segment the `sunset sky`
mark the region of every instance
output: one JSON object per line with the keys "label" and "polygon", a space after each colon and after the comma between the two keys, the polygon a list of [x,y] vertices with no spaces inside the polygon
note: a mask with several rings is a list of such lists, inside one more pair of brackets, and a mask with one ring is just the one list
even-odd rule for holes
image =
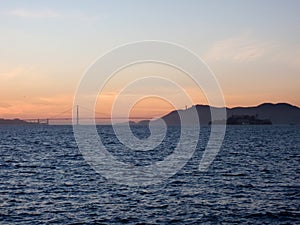
{"label": "sunset sky", "polygon": [[[0,118],[38,118],[54,116],[72,106],[74,94],[81,77],[95,59],[114,48],[129,42],[144,40],[161,40],[177,43],[190,49],[202,58],[214,72],[223,91],[226,105],[230,107],[239,106],[251,106],[266,102],[286,102],[300,107],[300,1],[282,0],[214,1],[135,0],[55,1],[0,1]],[[149,65],[140,65],[120,72],[103,91],[102,100],[97,109],[104,114],[108,114],[113,101],[128,76],[140,74],[149,69]],[[158,98],[145,98],[132,111],[135,116],[148,116],[164,114],[173,108],[171,104]],[[177,79],[191,96],[194,104],[205,104],[206,100],[196,87],[178,71],[170,68],[160,68],[169,79]],[[157,95],[164,93],[173,98],[178,92],[170,85],[163,85],[157,89]],[[130,93],[143,93],[147,88],[153,90],[154,82],[144,83],[143,88],[133,87]],[[180,107],[184,108],[186,104],[183,100]],[[128,104],[125,97],[122,104]]]}

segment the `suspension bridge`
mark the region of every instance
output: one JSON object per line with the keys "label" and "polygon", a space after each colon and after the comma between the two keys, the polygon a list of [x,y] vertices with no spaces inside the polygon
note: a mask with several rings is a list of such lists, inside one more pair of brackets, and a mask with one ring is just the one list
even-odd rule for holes
{"label": "suspension bridge", "polygon": [[[104,122],[111,121],[112,117],[106,114],[99,112],[95,111],[91,111],[91,110],[83,106],[75,105],[77,106],[72,106],[61,112],[53,116],[45,118],[43,118],[31,119],[33,118],[21,119],[29,123],[41,125],[61,124],[63,124],[63,122],[67,123],[71,123],[79,125],[83,123],[85,124],[87,120],[88,121]],[[114,120],[126,121],[130,120],[151,120],[151,119],[160,117],[163,115],[159,114],[161,115],[157,115],[146,117],[139,116],[127,117],[114,117]],[[94,117],[90,116],[89,117],[84,116],[80,117],[80,112],[84,110],[89,112],[89,116],[93,112]]]}

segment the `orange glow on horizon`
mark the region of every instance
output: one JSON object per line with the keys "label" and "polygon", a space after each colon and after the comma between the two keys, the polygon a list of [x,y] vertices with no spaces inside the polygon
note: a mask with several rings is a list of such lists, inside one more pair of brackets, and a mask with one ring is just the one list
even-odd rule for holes
{"label": "orange glow on horizon", "polygon": [[[72,117],[72,112],[70,109],[68,112],[60,114],[62,112],[72,108],[73,100],[72,96],[59,96],[59,97],[40,100],[36,100],[31,102],[11,101],[10,104],[2,101],[0,107],[0,118],[11,119],[17,118],[24,119],[51,118],[57,116],[66,117]],[[150,118],[154,116],[159,116],[164,115],[176,109],[172,105],[164,100],[157,98],[145,98],[134,105],[130,112],[130,117],[141,117]],[[287,98],[280,100],[272,100],[266,101],[263,96],[256,96],[256,98],[247,98],[247,96],[231,95],[228,97],[225,96],[226,106],[230,108],[241,106],[243,107],[250,106],[256,106],[260,104],[268,102],[273,103],[288,103],[300,107],[300,102],[296,103],[291,100],[289,101],[285,100],[289,98]],[[97,104],[96,111],[108,117],[111,115],[112,100],[113,100],[115,96],[110,96],[102,99],[101,105]],[[207,102],[198,101],[194,104],[207,104]],[[85,112],[81,109],[80,115],[84,116]],[[244,105],[240,103],[244,101]],[[180,108],[183,109],[184,105]],[[189,108],[191,105],[188,105]]]}

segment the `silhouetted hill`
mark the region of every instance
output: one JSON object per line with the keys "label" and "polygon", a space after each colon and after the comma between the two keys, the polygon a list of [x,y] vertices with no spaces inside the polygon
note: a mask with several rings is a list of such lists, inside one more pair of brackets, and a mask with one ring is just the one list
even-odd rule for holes
{"label": "silhouetted hill", "polygon": [[[260,119],[266,119],[271,120],[272,124],[300,124],[300,108],[286,103],[281,103],[275,104],[269,103],[265,103],[260,105],[252,107],[242,107],[226,108],[227,112],[227,118],[234,116],[240,116],[244,115],[255,116]],[[183,113],[187,118],[191,118],[188,124],[193,124],[194,122],[191,115],[193,114],[192,109],[196,109],[198,113],[200,123],[207,125],[211,121],[210,108],[208,105],[197,105],[185,110],[173,111],[166,115],[162,117],[168,125],[180,125],[180,121],[179,117],[178,112]],[[217,112],[223,108],[211,107],[217,110],[215,111]],[[215,119],[218,120],[218,118]]]}
{"label": "silhouetted hill", "polygon": [[13,120],[9,119],[1,119],[0,117],[0,125],[22,125],[31,124],[23,120],[17,119],[11,119]]}
{"label": "silhouetted hill", "polygon": [[238,107],[227,110],[228,116],[237,115],[241,115],[245,114],[252,115],[258,115],[260,118],[265,119],[269,119],[271,120],[273,124],[300,124],[300,108],[297,107],[286,103],[281,103],[275,104],[269,103],[265,103],[254,107]]}

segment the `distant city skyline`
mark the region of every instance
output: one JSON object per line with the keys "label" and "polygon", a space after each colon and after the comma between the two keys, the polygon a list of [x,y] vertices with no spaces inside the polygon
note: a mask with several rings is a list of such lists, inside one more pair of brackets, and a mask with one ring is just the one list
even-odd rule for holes
{"label": "distant city skyline", "polygon": [[[113,48],[130,42],[144,40],[161,40],[177,43],[190,49],[202,58],[214,72],[224,93],[225,102],[227,107],[244,106],[255,106],[265,102],[278,103],[285,102],[300,107],[299,88],[300,76],[300,1],[239,1],[235,0],[225,1],[168,1],[126,1],[108,1],[0,1],[0,12],[0,118],[45,118],[50,117],[72,106],[74,94],[81,78],[86,70],[94,60]],[[149,69],[149,64],[123,69],[105,88],[96,109],[104,114],[110,114],[110,109],[118,92],[129,76],[138,76]],[[175,109],[170,103],[158,98],[146,98],[132,109],[132,116],[145,116],[161,115]],[[194,104],[207,104],[204,94],[179,72],[170,68],[155,66],[154,70],[164,71],[167,78],[177,80],[191,96]],[[161,86],[154,82],[147,82],[140,87],[136,87],[128,94],[128,102],[131,94],[142,93],[149,89],[157,88],[157,93],[168,93],[170,97],[177,97],[180,101],[180,96],[172,86],[165,85]],[[182,100],[181,104],[183,109],[187,103]],[[126,97],[122,104],[127,104]]]}

